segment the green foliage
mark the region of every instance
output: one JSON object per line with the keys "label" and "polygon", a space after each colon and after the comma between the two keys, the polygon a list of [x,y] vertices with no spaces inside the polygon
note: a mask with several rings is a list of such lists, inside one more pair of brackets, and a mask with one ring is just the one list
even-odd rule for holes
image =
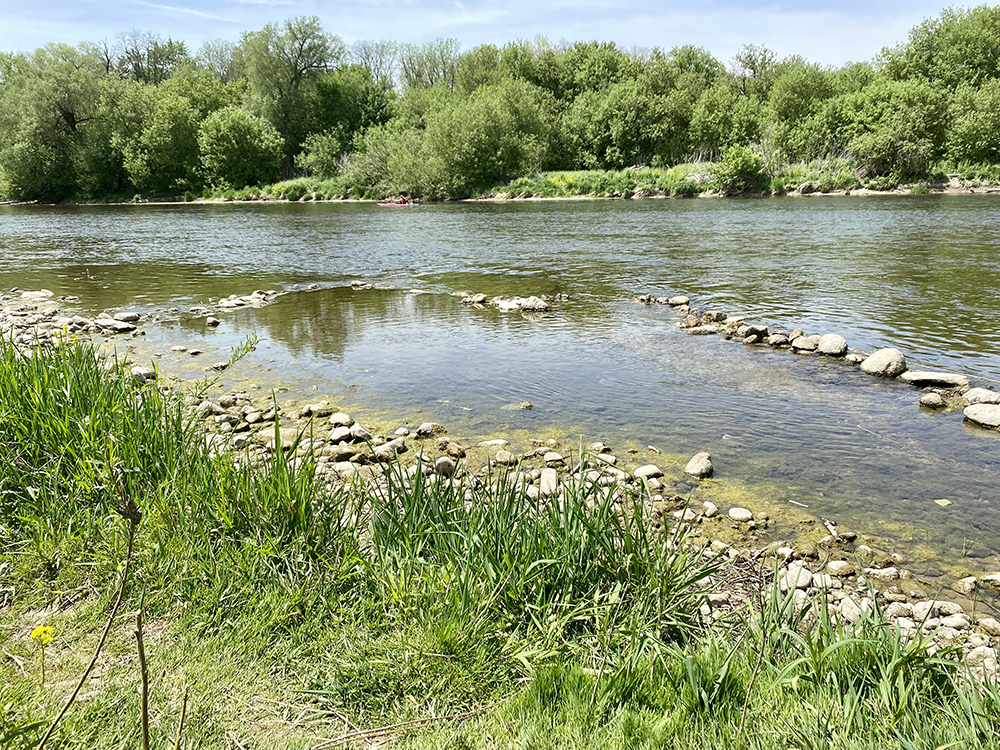
{"label": "green foliage", "polygon": [[545,119],[541,92],[529,84],[513,80],[499,85],[479,88],[471,96],[435,113],[428,121],[426,138],[429,151],[441,163],[443,187],[448,194],[462,194],[475,187],[483,187],[536,171],[540,168],[544,156],[548,125]]}
{"label": "green foliage", "polygon": [[720,162],[714,165],[712,171],[715,187],[725,193],[739,193],[760,188],[761,175],[763,164],[762,157],[745,146],[734,145],[726,149]]}
{"label": "green foliage", "polygon": [[985,83],[978,89],[965,85],[955,93],[951,108],[953,123],[949,130],[946,147],[949,158],[958,163],[966,162],[995,164],[1000,162],[1000,79],[994,79]]}
{"label": "green foliage", "polygon": [[199,164],[198,117],[187,99],[176,96],[158,96],[155,107],[140,136],[126,143],[124,150],[124,166],[133,184],[144,193],[174,194],[198,183],[197,171]]}
{"label": "green foliage", "polygon": [[239,188],[255,184],[259,185],[275,180],[280,165],[282,140],[277,131],[266,121],[238,107],[228,107],[214,113],[203,122],[198,137],[198,144],[207,178],[215,185],[227,185]]}

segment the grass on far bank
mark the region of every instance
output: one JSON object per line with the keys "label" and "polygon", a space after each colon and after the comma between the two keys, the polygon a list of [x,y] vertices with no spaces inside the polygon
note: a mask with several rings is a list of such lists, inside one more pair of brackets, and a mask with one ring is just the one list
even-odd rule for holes
{"label": "grass on far bank", "polygon": [[[121,363],[104,363],[89,345],[76,344],[21,357],[9,344],[0,348],[0,747],[34,748],[88,661],[111,607],[124,567],[126,528],[120,507],[130,499],[143,511],[121,612],[95,673],[60,725],[50,748],[139,748],[139,679],[131,612],[143,608],[151,679],[150,747],[173,748],[186,687],[190,690],[182,748],[284,748],[369,747],[388,742],[407,748],[884,748],[999,747],[1000,688],[975,683],[950,651],[930,654],[927,641],[903,642],[874,611],[852,630],[794,608],[792,598],[761,591],[761,606],[712,625],[702,614],[705,579],[723,572],[681,537],[651,532],[640,504],[593,485],[570,487],[562,504],[530,502],[508,474],[464,487],[391,468],[385,482],[329,490],[310,455],[281,454],[262,460],[210,451],[179,394],[137,383]],[[53,627],[42,684],[42,646],[29,635],[40,624]]]}

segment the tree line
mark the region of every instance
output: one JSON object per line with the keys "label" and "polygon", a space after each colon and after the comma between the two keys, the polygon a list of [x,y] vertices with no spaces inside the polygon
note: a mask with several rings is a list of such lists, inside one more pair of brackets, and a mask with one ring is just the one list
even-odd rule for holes
{"label": "tree line", "polygon": [[50,44],[30,54],[0,53],[0,196],[9,200],[48,200],[190,194],[265,184],[302,175],[337,180],[347,195],[404,194],[427,197],[460,196],[548,170],[618,170],[634,166],[665,167],[692,161],[749,162],[769,168],[833,156],[848,161],[860,179],[916,177],[938,169],[1000,174],[1000,7],[947,10],[913,28],[906,43],[886,49],[873,61],[826,68],[797,56],[780,59],[766,47],[747,45],[726,65],[698,46],[624,50],[611,42],[552,43],[543,38],[463,50],[456,40],[442,39],[419,46],[364,40],[349,47],[312,17],[295,18],[243,34],[238,42],[212,41],[193,54],[183,42],[133,30],[111,43]]}

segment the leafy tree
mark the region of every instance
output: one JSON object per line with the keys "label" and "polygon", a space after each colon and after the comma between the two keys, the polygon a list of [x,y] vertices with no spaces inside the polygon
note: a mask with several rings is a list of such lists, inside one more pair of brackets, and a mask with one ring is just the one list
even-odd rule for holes
{"label": "leafy tree", "polygon": [[191,64],[186,64],[177,70],[171,78],[159,86],[157,90],[164,96],[177,96],[186,99],[194,111],[199,122],[215,111],[225,107],[239,105],[245,92],[245,86],[237,82],[226,84],[204,68],[198,68]]}
{"label": "leafy tree", "polygon": [[186,98],[171,93],[161,94],[157,98],[155,107],[140,136],[127,144],[124,150],[124,165],[132,182],[138,190],[147,193],[179,193],[196,185],[199,162],[198,135],[199,116]]}
{"label": "leafy tree", "polygon": [[463,194],[476,187],[485,187],[536,171],[540,168],[545,152],[548,131],[541,91],[522,81],[507,80],[497,85],[481,87],[466,99],[459,99],[451,106],[437,112],[427,120],[427,137],[428,148],[442,164],[444,190],[453,195]]}
{"label": "leafy tree", "polygon": [[789,158],[802,159],[815,154],[821,146],[817,141],[816,128],[813,119],[821,109],[824,102],[833,97],[835,89],[832,75],[815,64],[797,64],[789,67],[777,77],[773,84],[768,101],[765,116],[773,125],[772,136],[779,149]]}
{"label": "leafy tree", "polygon": [[350,184],[366,186],[375,195],[405,195],[431,197],[439,196],[442,179],[441,165],[427,145],[424,131],[406,126],[401,120],[397,119],[384,125],[373,127],[357,135],[355,139],[355,150],[346,161],[342,173]]}
{"label": "leafy tree", "polygon": [[368,69],[375,83],[387,92],[393,89],[395,84],[396,70],[399,54],[399,47],[395,42],[389,41],[360,40],[352,45],[350,55],[352,62]]}
{"label": "leafy tree", "polygon": [[295,120],[304,116],[303,107],[305,85],[321,72],[336,66],[344,56],[344,48],[339,38],[324,33],[317,17],[301,17],[285,21],[281,27],[269,23],[262,31],[244,33],[239,46],[239,63],[248,82],[250,97],[254,110],[272,123],[283,139],[285,152],[289,157],[298,151],[299,142],[288,139]]}
{"label": "leafy tree", "polygon": [[264,119],[238,107],[227,107],[212,114],[202,123],[198,137],[198,144],[207,178],[215,185],[236,188],[271,183],[278,177],[281,158],[282,140],[277,130]]}
{"label": "leafy tree", "polygon": [[237,58],[237,46],[230,41],[221,39],[206,41],[199,50],[195,60],[198,67],[209,72],[214,77],[222,83],[230,83],[239,77]]}
{"label": "leafy tree", "polygon": [[500,66],[501,60],[501,50],[494,45],[486,44],[477,47],[465,53],[461,56],[456,74],[456,89],[463,94],[467,95],[484,85],[496,84],[505,75]]}
{"label": "leafy tree", "polygon": [[954,163],[979,164],[1000,164],[1000,79],[993,79],[986,82],[979,88],[964,84],[956,93],[951,106],[951,124],[947,137],[947,154]]}
{"label": "leafy tree", "polygon": [[763,162],[762,157],[743,145],[733,145],[726,149],[720,162],[714,165],[713,176],[716,188],[725,193],[738,193],[758,187],[761,176]]}
{"label": "leafy tree", "polygon": [[693,110],[690,127],[690,137],[691,147],[695,153],[709,157],[719,154],[728,147],[738,144],[746,144],[758,142],[760,138],[761,120],[760,106],[757,102],[743,95],[727,81],[720,81],[702,93]]}

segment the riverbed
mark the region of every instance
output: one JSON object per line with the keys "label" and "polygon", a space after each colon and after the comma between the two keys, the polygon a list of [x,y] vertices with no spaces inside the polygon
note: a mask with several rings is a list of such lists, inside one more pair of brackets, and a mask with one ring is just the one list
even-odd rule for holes
{"label": "riverbed", "polygon": [[[711,451],[719,477],[757,488],[762,496],[857,526],[985,568],[998,568],[1000,509],[996,506],[999,433],[971,426],[958,414],[918,408],[919,390],[902,383],[872,379],[843,361],[746,346],[714,336],[690,336],[674,326],[679,316],[666,306],[638,304],[637,295],[689,295],[694,303],[778,328],[841,333],[858,352],[894,345],[905,352],[912,366],[967,373],[975,385],[1000,388],[1000,195],[737,200],[581,201],[442,204],[391,212],[369,204],[238,204],[68,207],[0,206],[0,285],[80,297],[68,305],[88,314],[119,307],[151,314],[142,337],[117,340],[139,360],[154,361],[161,370],[196,378],[251,333],[262,337],[255,354],[226,373],[227,385],[279,388],[288,399],[327,397],[352,409],[356,417],[403,425],[434,419],[460,437],[558,438],[564,443],[602,441],[618,450],[656,448],[671,456]],[[462,306],[457,291],[549,296],[552,310],[539,317]],[[190,307],[258,289],[290,291],[272,305],[217,314],[222,324],[212,329]],[[174,346],[203,349],[202,358],[169,350]],[[504,408],[528,400],[532,410]]]}

